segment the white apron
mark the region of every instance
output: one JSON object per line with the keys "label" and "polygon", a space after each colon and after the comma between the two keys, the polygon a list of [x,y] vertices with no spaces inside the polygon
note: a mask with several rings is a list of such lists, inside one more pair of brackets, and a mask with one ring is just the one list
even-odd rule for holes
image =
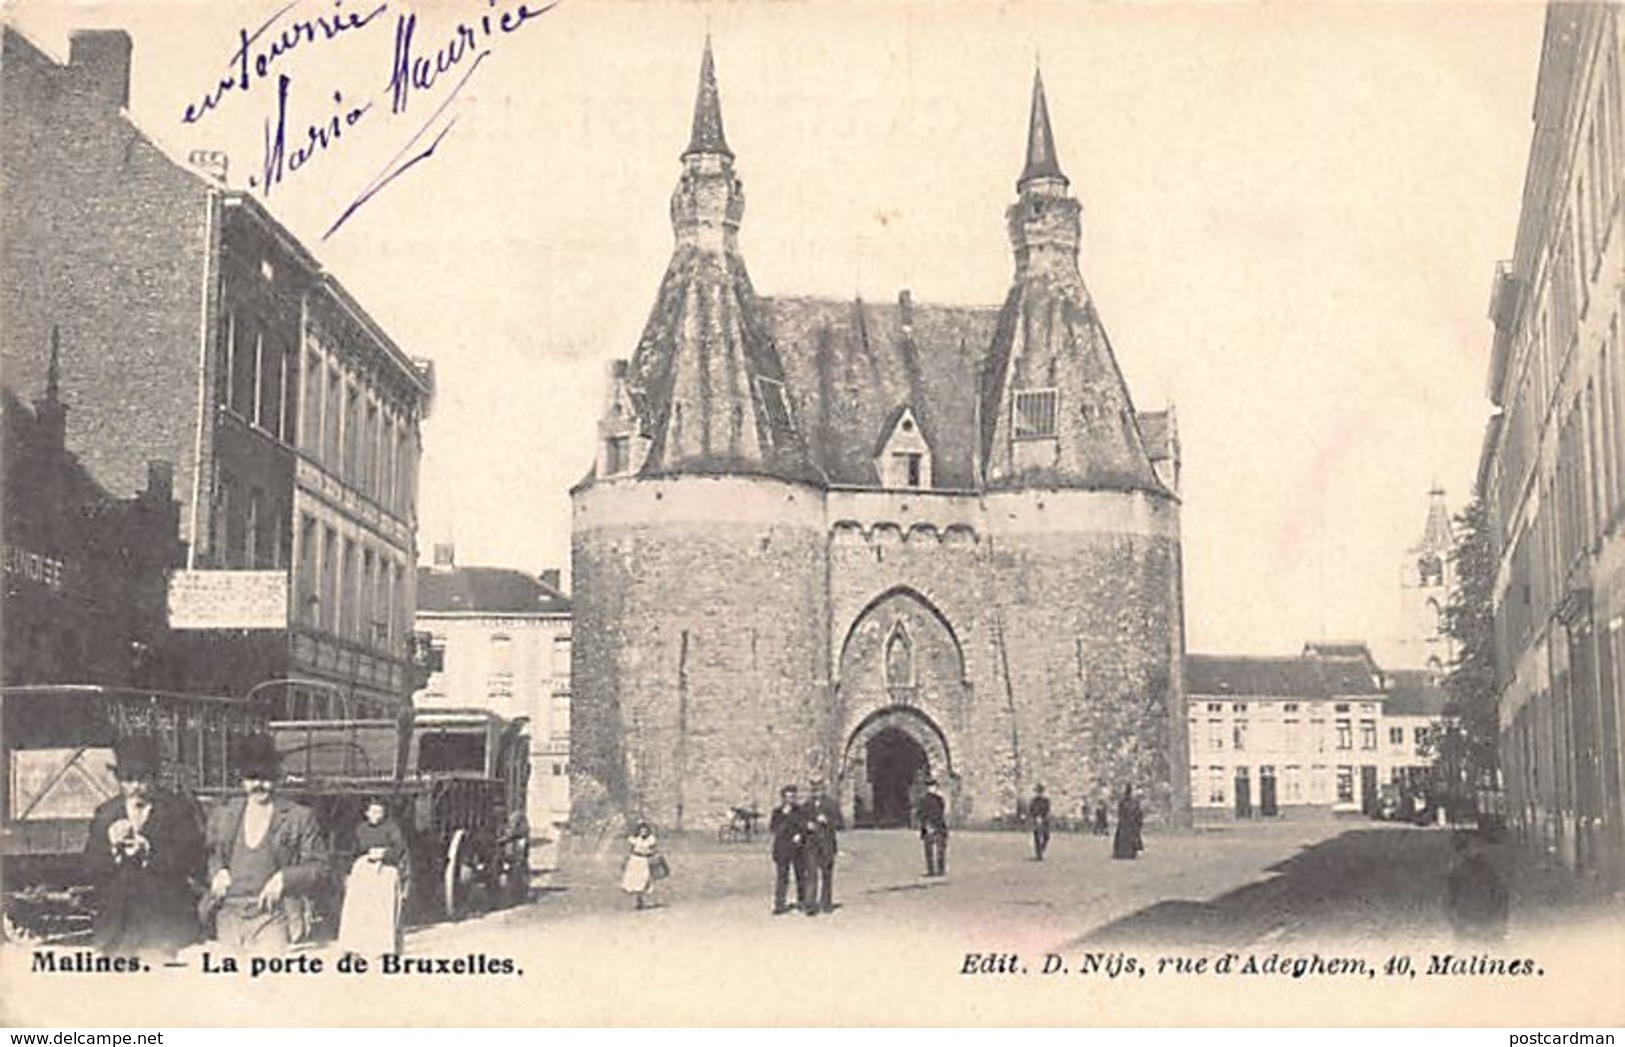
{"label": "white apron", "polygon": [[401,903],[399,872],[395,867],[370,860],[364,855],[356,859],[347,880],[340,921],[339,944],[342,950],[369,957],[398,952]]}

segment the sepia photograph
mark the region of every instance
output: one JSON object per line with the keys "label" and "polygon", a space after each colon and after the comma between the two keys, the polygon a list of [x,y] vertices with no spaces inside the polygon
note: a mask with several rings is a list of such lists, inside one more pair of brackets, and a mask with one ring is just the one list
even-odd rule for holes
{"label": "sepia photograph", "polygon": [[5,0],[0,6],[0,523],[5,585],[0,607],[0,1022],[13,1027],[1613,1027],[1625,1021],[1625,8],[1613,3],[1210,3],[845,0]]}

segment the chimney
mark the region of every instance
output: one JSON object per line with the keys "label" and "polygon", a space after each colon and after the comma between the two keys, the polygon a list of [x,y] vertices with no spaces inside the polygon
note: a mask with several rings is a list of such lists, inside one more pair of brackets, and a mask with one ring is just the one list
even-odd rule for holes
{"label": "chimney", "polygon": [[128,107],[131,69],[132,42],[128,33],[120,29],[76,30],[70,37],[69,69],[74,70],[80,83],[96,96],[114,108],[123,109]]}
{"label": "chimney", "polygon": [[553,568],[544,570],[539,574],[539,579],[542,584],[554,591],[562,594],[561,583],[561,569]]}
{"label": "chimney", "polygon": [[193,150],[188,155],[188,163],[196,170],[222,185],[226,185],[229,166],[229,160],[227,152],[216,150]]}
{"label": "chimney", "polygon": [[152,460],[147,463],[147,490],[143,492],[148,499],[161,502],[170,502],[173,498],[173,488],[174,472],[172,463],[165,460]]}
{"label": "chimney", "polygon": [[434,544],[433,557],[433,566],[436,571],[452,571],[455,567],[455,548],[453,543],[445,542]]}

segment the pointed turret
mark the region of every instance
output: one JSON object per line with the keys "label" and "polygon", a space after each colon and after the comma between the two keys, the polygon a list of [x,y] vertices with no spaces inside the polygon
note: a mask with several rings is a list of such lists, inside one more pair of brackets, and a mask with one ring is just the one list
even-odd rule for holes
{"label": "pointed turret", "polygon": [[36,421],[47,445],[60,451],[65,445],[65,419],[67,408],[60,397],[60,333],[57,325],[52,326],[50,354],[48,360],[45,385],[42,397],[34,401]]}
{"label": "pointed turret", "polygon": [[47,401],[53,403],[60,403],[60,334],[58,325],[53,325],[51,337],[51,350],[48,364],[45,396]]}
{"label": "pointed turret", "polygon": [[603,440],[621,440],[638,454],[623,455],[621,443],[601,447],[599,475],[746,474],[815,479],[786,394],[782,364],[737,245],[745,197],[723,134],[720,99],[709,38],[702,59],[691,141],[682,156],[683,169],[671,203],[675,247],[654,307],[624,377],[624,390],[615,394],[636,407],[636,433],[629,430],[625,419],[606,419]]}
{"label": "pointed turret", "polygon": [[1069,194],[1067,177],[1060,170],[1041,77],[1035,72],[1024,169],[1017,184],[1019,195],[1006,214],[1015,262],[1015,277],[1000,318],[983,377],[981,412],[984,479],[989,488],[1038,484],[1075,488],[1137,490],[1165,493],[1144,446],[1137,415],[1078,266],[1081,237],[1081,205]]}
{"label": "pointed turret", "polygon": [[710,39],[708,34],[704,47],[690,141],[683,155],[698,154],[716,154],[732,158],[734,154],[727,146],[722,119]]}
{"label": "pointed turret", "polygon": [[1419,549],[1441,553],[1448,553],[1453,549],[1454,541],[1449,512],[1445,500],[1445,491],[1435,483],[1430,492],[1430,501],[1428,515]]}
{"label": "pointed turret", "polygon": [[1057,180],[1064,188],[1070,182],[1061,170],[1051,128],[1040,70],[1035,69],[1033,86],[1025,167],[1017,184],[1018,192],[1033,181],[1044,179]]}

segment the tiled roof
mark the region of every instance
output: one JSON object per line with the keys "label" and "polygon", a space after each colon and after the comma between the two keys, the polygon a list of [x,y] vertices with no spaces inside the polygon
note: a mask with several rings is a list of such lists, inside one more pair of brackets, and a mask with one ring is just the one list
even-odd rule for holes
{"label": "tiled roof", "polygon": [[538,614],[569,614],[571,609],[569,598],[536,577],[515,569],[491,567],[458,567],[448,571],[420,566],[417,579],[417,599],[419,612],[442,613]]}
{"label": "tiled roof", "polygon": [[1436,717],[1442,715],[1448,698],[1447,692],[1435,682],[1431,674],[1422,670],[1396,670],[1389,674],[1389,693],[1383,710],[1389,715],[1399,715]]}
{"label": "tiled roof", "polygon": [[1185,690],[1193,698],[1214,696],[1299,697],[1307,699],[1325,699],[1348,696],[1379,695],[1381,691],[1362,658],[1298,656],[1294,657],[1216,656],[1192,654],[1185,657]]}
{"label": "tiled roof", "polygon": [[990,341],[996,316],[995,308],[889,304],[802,297],[778,297],[761,299],[784,370],[798,428],[804,434],[811,458],[833,484],[873,486],[880,482],[873,465],[874,449],[903,404],[912,408],[922,431],[931,441],[934,487],[956,489],[973,488],[976,381],[983,352]]}

